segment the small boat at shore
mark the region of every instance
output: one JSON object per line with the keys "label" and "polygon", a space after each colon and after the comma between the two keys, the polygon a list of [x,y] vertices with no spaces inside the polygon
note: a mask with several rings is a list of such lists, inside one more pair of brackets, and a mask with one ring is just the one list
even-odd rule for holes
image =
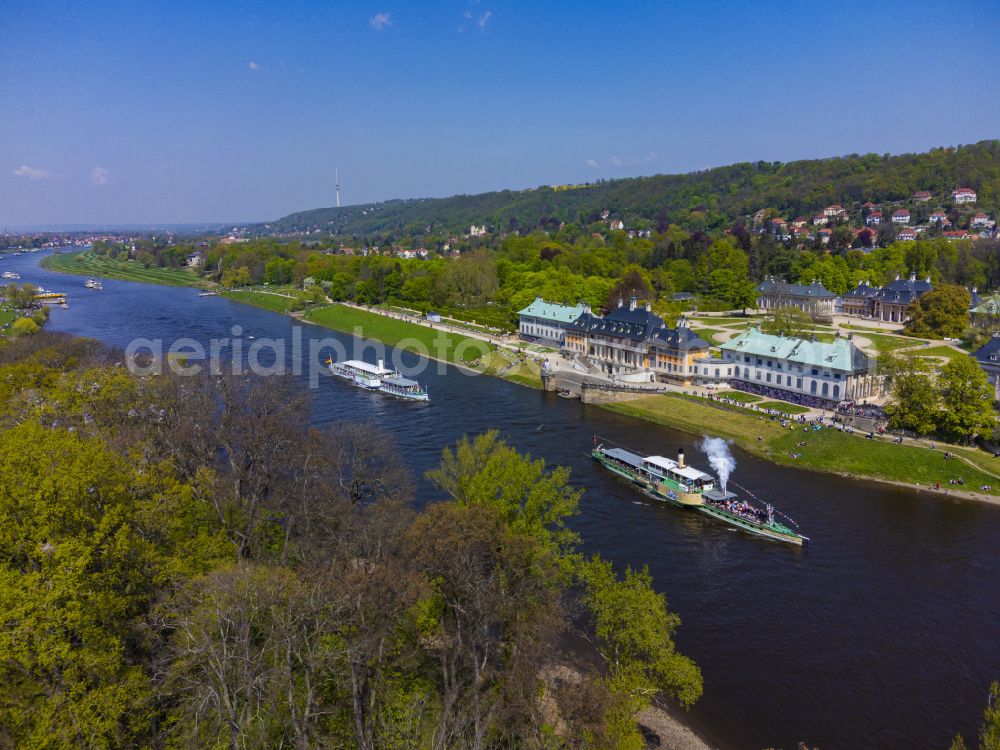
{"label": "small boat at shore", "polygon": [[14,280],[18,280],[21,278],[20,274],[9,270],[0,275],[3,279]]}
{"label": "small boat at shore", "polygon": [[655,455],[643,456],[618,447],[609,448],[597,443],[591,453],[592,457],[607,470],[634,483],[649,497],[679,508],[690,509],[757,536],[802,546],[809,539],[777,519],[778,512],[770,504],[751,501],[750,497],[742,498],[716,483],[715,477],[685,463],[683,450],[679,451],[677,460]]}
{"label": "small boat at shore", "polygon": [[402,399],[428,402],[429,398],[427,391],[416,381],[405,378],[398,371],[385,367],[382,359],[375,366],[366,362],[357,360],[348,360],[335,363],[331,357],[326,360],[326,364],[334,375],[350,382],[356,386],[368,390],[376,391],[394,397]]}
{"label": "small boat at shore", "polygon": [[85,282],[84,287],[95,290],[100,290],[104,288],[102,282],[92,277]]}

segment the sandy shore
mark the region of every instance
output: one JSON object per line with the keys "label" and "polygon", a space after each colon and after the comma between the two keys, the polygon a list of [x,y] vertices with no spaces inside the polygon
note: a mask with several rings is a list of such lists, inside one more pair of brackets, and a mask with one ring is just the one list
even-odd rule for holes
{"label": "sandy shore", "polygon": [[708,743],[693,730],[680,720],[664,709],[654,706],[639,714],[638,721],[646,732],[648,742],[646,746],[660,750],[720,750],[717,746]]}

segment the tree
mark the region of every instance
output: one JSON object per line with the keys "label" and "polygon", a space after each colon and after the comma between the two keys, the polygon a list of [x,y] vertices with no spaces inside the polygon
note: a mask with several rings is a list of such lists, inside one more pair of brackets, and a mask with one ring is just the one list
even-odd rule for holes
{"label": "tree", "polygon": [[156,593],[232,555],[189,488],[174,481],[157,465],[138,466],[109,449],[103,440],[27,422],[0,434],[0,654],[0,725],[15,746],[56,748],[141,746],[152,721],[151,677],[145,668],[151,657],[144,621]]}
{"label": "tree", "polygon": [[807,331],[814,326],[812,318],[809,314],[799,308],[789,305],[774,308],[761,324],[761,330],[767,334],[800,338],[805,336]]}
{"label": "tree", "polygon": [[942,369],[938,379],[941,395],[942,409],[938,416],[938,431],[947,439],[957,442],[968,442],[977,436],[991,434],[996,423],[996,415],[993,406],[994,392],[986,374],[971,356],[955,355]]}
{"label": "tree", "polygon": [[466,436],[453,448],[443,450],[441,462],[437,468],[427,473],[427,478],[458,503],[464,505],[485,505],[496,509],[513,530],[528,534],[558,552],[565,554],[571,552],[578,538],[565,524],[566,520],[577,512],[581,491],[569,487],[569,470],[563,467],[547,470],[543,460],[532,460],[530,456],[521,455],[500,438],[496,430],[479,435],[471,440]]}
{"label": "tree", "polygon": [[971,305],[971,296],[965,288],[955,285],[941,285],[918,298],[909,308],[910,320],[906,326],[907,332],[914,335],[929,336],[940,338],[950,337],[957,338],[962,336],[969,327],[968,311]]}
{"label": "tree", "polygon": [[[555,639],[563,626],[558,569],[554,558],[532,538],[508,529],[497,507],[438,503],[420,515],[411,532],[412,559],[434,589],[424,626],[426,646],[435,657],[441,706],[431,745],[434,750],[458,747],[482,750],[490,737],[531,734],[542,718],[537,712],[538,672],[556,649]],[[512,709],[528,701],[527,721],[512,722]]]}
{"label": "tree", "polygon": [[295,259],[290,259],[274,258],[265,265],[263,280],[265,283],[276,285],[289,284],[292,280],[295,263]]}
{"label": "tree", "polygon": [[193,580],[173,597],[164,609],[162,625],[173,633],[170,644],[169,669],[163,693],[178,704],[172,723],[176,737],[189,747],[225,747],[236,750],[252,747],[279,747],[286,744],[307,748],[314,733],[320,692],[324,687],[323,673],[333,665],[330,644],[324,641],[329,610],[291,570],[243,563]]}
{"label": "tree", "polygon": [[913,356],[897,360],[898,366],[893,374],[891,391],[893,400],[884,408],[891,428],[911,431],[919,435],[932,434],[938,425],[939,397],[926,364],[919,358]]}
{"label": "tree", "polygon": [[31,318],[25,317],[16,320],[11,326],[11,334],[14,336],[24,336],[36,333],[40,330],[40,325]]}
{"label": "tree", "polygon": [[251,281],[251,275],[248,267],[243,266],[236,269],[228,270],[223,273],[221,283],[223,287],[232,288],[246,286],[250,285]]}
{"label": "tree", "polygon": [[664,597],[654,591],[648,569],[637,571],[627,568],[623,579],[616,578],[610,563],[596,556],[580,566],[580,578],[585,588],[584,601],[593,620],[595,644],[607,667],[607,680],[613,694],[623,696],[626,700],[616,706],[617,718],[612,718],[624,735],[617,746],[641,748],[645,746],[634,725],[633,716],[651,704],[653,697],[660,693],[676,698],[685,706],[691,706],[703,692],[701,672],[692,661],[676,651],[672,636],[681,619],[668,611]]}
{"label": "tree", "polygon": [[[986,707],[983,713],[983,724],[980,730],[978,750],[1000,750],[1000,682],[994,681],[991,685]],[[951,746],[951,750],[968,750],[963,737],[957,735]]]}
{"label": "tree", "polygon": [[640,266],[633,264],[625,267],[618,281],[608,294],[604,302],[604,307],[609,310],[615,309],[620,301],[626,302],[634,296],[637,300],[645,300],[652,301],[655,297],[648,272]]}

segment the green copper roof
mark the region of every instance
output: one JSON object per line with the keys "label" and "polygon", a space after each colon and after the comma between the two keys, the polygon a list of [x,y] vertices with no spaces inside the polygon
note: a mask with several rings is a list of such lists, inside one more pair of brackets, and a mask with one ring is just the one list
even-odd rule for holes
{"label": "green copper roof", "polygon": [[972,313],[985,314],[993,316],[1000,316],[1000,295],[995,295],[986,299],[979,305],[971,310]]}
{"label": "green copper roof", "polygon": [[766,334],[755,327],[747,330],[720,346],[723,351],[784,360],[809,367],[831,369],[846,372],[857,372],[867,370],[869,366],[868,357],[849,340],[840,338],[830,343]]}
{"label": "green copper roof", "polygon": [[585,305],[581,304],[570,306],[547,302],[538,297],[529,306],[522,310],[518,314],[564,323],[570,323],[574,321],[587,311]]}

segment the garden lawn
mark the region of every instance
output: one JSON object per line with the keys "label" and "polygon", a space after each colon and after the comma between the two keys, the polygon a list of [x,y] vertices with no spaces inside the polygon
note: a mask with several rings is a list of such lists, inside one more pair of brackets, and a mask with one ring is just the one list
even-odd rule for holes
{"label": "garden lawn", "polygon": [[921,339],[903,337],[874,333],[870,333],[866,331],[860,334],[871,341],[874,348],[878,353],[888,352],[907,347],[918,346],[925,343],[925,340]]}
{"label": "garden lawn", "polygon": [[116,279],[162,285],[207,287],[212,284],[202,279],[189,269],[146,267],[135,261],[120,261],[97,255],[88,250],[77,253],[56,253],[44,258],[41,263],[43,267],[53,271],[111,279]]}
{"label": "garden lawn", "polygon": [[921,357],[944,357],[949,358],[961,355],[965,356],[969,356],[967,353],[959,351],[951,347],[944,345],[925,348],[918,348],[906,353]]}
{"label": "garden lawn", "polygon": [[722,344],[727,339],[722,339],[722,334],[727,334],[730,332],[717,329],[703,328],[692,328],[693,331],[701,337],[710,343]]}

